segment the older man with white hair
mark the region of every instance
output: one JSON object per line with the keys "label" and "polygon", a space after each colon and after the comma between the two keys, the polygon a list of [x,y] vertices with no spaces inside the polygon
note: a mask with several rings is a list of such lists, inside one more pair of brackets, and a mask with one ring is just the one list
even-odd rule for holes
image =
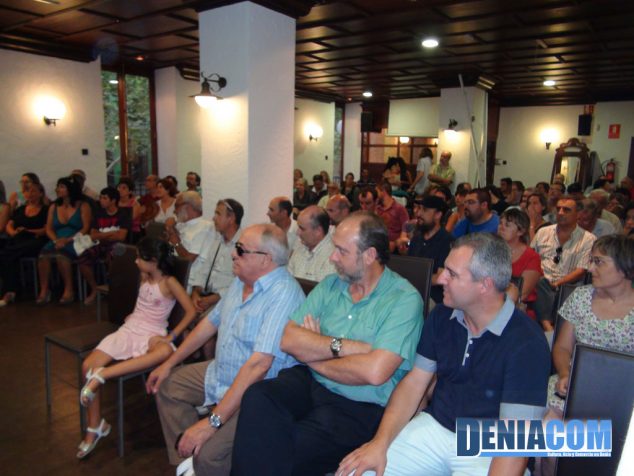
{"label": "older man with white hair", "polygon": [[623,228],[620,219],[613,213],[605,209],[609,202],[610,197],[610,193],[605,190],[601,188],[590,191],[589,198],[591,199],[596,203],[598,208],[600,212],[600,218],[609,222],[613,227],[616,233],[621,233]]}
{"label": "older man with white hair", "polygon": [[324,209],[314,205],[306,208],[299,215],[297,220],[299,240],[295,245],[288,267],[290,273],[297,278],[301,278],[319,282],[329,274],[334,273],[335,269],[329,258],[334,250],[334,246],[329,232],[330,218]]}
{"label": "older man with white hair", "polygon": [[[157,394],[157,405],[171,464],[179,464],[182,459],[193,456],[193,466],[196,474],[230,475],[231,467],[231,451],[243,393],[254,382],[275,377],[280,370],[293,365],[295,360],[280,350],[280,341],[289,317],[304,301],[304,295],[299,285],[286,269],[289,254],[285,233],[277,226],[266,224],[246,228],[235,245],[233,253],[233,268],[236,278],[223,298],[207,318],[203,319],[166,362],[153,371],[146,382],[148,391]],[[217,333],[218,339],[215,360],[174,368]],[[202,405],[208,407],[212,415],[200,419],[196,408]]]}

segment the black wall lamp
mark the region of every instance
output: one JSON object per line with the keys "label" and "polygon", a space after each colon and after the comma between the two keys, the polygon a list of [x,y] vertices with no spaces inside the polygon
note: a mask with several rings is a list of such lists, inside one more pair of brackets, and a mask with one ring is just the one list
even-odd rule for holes
{"label": "black wall lamp", "polygon": [[[207,108],[216,101],[224,98],[214,93],[218,92],[227,85],[227,79],[215,73],[210,75],[205,75],[205,73],[201,71],[200,75],[203,80],[201,87],[201,92],[192,96],[200,107]],[[212,88],[212,83],[216,85]]]}
{"label": "black wall lamp", "polygon": [[453,130],[455,131],[458,124],[458,122],[454,119],[449,119],[449,121],[448,126],[446,130]]}

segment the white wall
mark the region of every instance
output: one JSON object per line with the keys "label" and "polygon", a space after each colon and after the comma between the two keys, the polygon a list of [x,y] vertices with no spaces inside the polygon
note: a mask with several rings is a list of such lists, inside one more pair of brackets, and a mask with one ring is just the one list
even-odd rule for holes
{"label": "white wall", "polygon": [[[591,136],[578,137],[578,116],[583,113],[583,105],[536,107],[501,108],[499,134],[497,143],[496,158],[508,161],[506,165],[496,166],[494,182],[506,176],[522,180],[528,187],[540,181],[549,181],[552,169],[556,148],[562,143],[573,137],[577,137],[587,144],[590,150],[597,152],[601,162],[614,157],[618,163],[617,180],[626,175],[629,158],[630,141],[634,133],[634,102],[603,102],[595,105]],[[615,123],[621,125],[620,139],[608,139],[608,126]],[[554,134],[550,150],[546,150],[543,132],[550,129]]]}
{"label": "white wall", "polygon": [[[0,84],[4,93],[0,94],[0,143],[2,147],[0,177],[9,193],[17,189],[19,177],[25,172],[36,172],[45,186],[49,196],[54,196],[54,186],[59,177],[67,175],[75,168],[82,168],[86,173],[90,187],[99,191],[106,184],[105,167],[105,147],[101,81],[101,70],[99,61],[84,63],[27,54],[6,50],[0,50]],[[47,126],[43,121],[42,114],[37,111],[39,99],[45,96],[55,97],[64,103],[66,110],[65,117],[54,126]],[[81,154],[83,147],[90,151],[86,157]]]}
{"label": "white wall", "polygon": [[201,91],[199,82],[183,79],[177,69],[173,67],[156,70],[155,75],[158,157],[159,176],[174,175],[184,184],[185,178],[188,171],[201,172],[200,108],[191,96]]}
{"label": "white wall", "polygon": [[[294,167],[301,169],[308,182],[312,184],[312,176],[325,169],[332,178],[335,164],[333,160],[334,150],[335,102],[326,103],[305,99],[296,98],[295,102],[294,149]],[[323,136],[317,141],[309,141],[308,132],[313,124],[323,128]],[[289,183],[293,180],[289,176]]]}

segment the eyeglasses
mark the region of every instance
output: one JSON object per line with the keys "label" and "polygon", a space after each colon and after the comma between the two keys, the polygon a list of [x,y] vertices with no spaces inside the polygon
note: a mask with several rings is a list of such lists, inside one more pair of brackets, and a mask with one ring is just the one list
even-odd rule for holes
{"label": "eyeglasses", "polygon": [[553,260],[555,264],[559,264],[561,260],[561,257],[563,250],[562,246],[560,246],[554,251],[556,251],[556,255],[553,258]]}
{"label": "eyeglasses", "polygon": [[245,254],[253,254],[268,255],[269,253],[261,251],[254,251],[246,250],[243,245],[239,242],[238,241],[235,245],[235,249],[238,256],[241,257]]}

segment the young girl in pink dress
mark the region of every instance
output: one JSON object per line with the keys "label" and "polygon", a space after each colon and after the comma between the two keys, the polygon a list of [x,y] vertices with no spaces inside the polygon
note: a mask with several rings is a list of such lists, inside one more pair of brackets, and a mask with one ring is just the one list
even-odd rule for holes
{"label": "young girl in pink dress", "polygon": [[[157,239],[145,238],[138,243],[138,256],[136,263],[141,273],[141,282],[135,308],[118,330],[104,338],[93,352],[84,360],[82,370],[86,377],[86,382],[80,393],[80,403],[88,409],[88,427],[84,439],[79,445],[78,458],[84,458],[94,449],[99,439],[110,434],[111,426],[101,417],[98,387],[109,379],[155,366],[167,359],[174,350],[173,342],[187,327],[195,316],[195,309],[191,300],[184,289],[174,277],[170,276],[171,268],[170,246],[165,242]],[[177,300],[185,311],[184,317],[175,329],[167,336],[168,317]],[[118,362],[108,366],[113,360]]]}

